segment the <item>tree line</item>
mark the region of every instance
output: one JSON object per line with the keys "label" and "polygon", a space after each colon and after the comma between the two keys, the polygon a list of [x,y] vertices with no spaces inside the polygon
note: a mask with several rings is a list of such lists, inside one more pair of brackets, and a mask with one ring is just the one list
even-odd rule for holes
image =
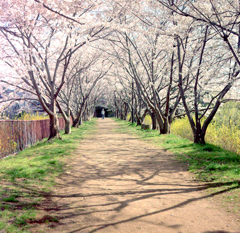
{"label": "tree line", "polygon": [[[2,13],[0,29],[2,42],[1,49],[1,88],[9,86],[22,91],[24,95],[21,99],[26,101],[38,100],[44,110],[50,117],[50,138],[60,137],[58,128],[57,111],[61,113],[65,120],[66,126],[65,133],[71,133],[70,117],[73,117],[73,126],[77,127],[82,123],[82,119],[92,116],[97,101],[104,95],[115,110],[116,116],[125,119],[129,111],[133,121],[140,125],[148,112],[152,119],[154,130],[158,124],[161,135],[171,133],[171,124],[176,117],[187,115],[194,137],[194,143],[205,143],[205,135],[208,127],[222,103],[238,99],[239,69],[240,61],[239,57],[240,45],[239,14],[240,10],[238,1],[184,0],[169,0],[137,1],[132,0],[82,1],[46,1],[34,0],[23,2],[11,0],[2,4]],[[14,94],[3,97],[2,103],[9,103],[19,99]]]}

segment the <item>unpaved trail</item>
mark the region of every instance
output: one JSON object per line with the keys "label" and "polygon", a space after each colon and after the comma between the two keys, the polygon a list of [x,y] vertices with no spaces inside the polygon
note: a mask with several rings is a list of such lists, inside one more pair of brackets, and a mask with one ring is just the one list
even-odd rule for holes
{"label": "unpaved trail", "polygon": [[142,141],[131,135],[117,133],[115,129],[119,126],[111,119],[98,119],[98,130],[95,134],[81,141],[79,148],[74,159],[70,162],[66,173],[59,179],[58,184],[50,199],[54,208],[48,210],[47,215],[56,216],[61,220],[56,224],[42,225],[37,227],[33,232],[66,232],[71,233],[75,232],[84,233],[96,232],[101,233],[165,233],[232,232],[240,232],[240,223],[237,218],[225,212],[211,201],[210,197],[219,194],[207,195],[204,184],[196,183],[191,176],[178,162],[173,160],[173,156],[157,147]]}

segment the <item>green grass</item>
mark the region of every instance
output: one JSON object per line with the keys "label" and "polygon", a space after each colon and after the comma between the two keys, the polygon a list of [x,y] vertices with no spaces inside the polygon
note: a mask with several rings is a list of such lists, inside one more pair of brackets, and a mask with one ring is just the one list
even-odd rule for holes
{"label": "green grass", "polygon": [[235,212],[240,212],[240,194],[239,190],[240,186],[240,155],[211,144],[202,145],[196,144],[188,140],[176,135],[160,135],[158,130],[141,130],[141,126],[117,119],[116,120],[121,127],[117,132],[135,134],[140,138],[156,144],[165,149],[172,152],[180,162],[185,164],[187,169],[191,172],[195,174],[195,179],[209,183],[213,187],[209,192],[213,193],[222,190],[222,188],[231,190],[226,193],[222,200],[232,210],[234,205]]}
{"label": "green grass", "polygon": [[95,124],[95,118],[91,122],[86,122],[78,129],[72,127],[72,134],[69,135],[61,134],[63,140],[59,140],[47,141],[46,139],[39,143],[21,152],[15,156],[11,156],[0,161],[0,231],[4,229],[4,232],[28,232],[29,225],[28,222],[36,218],[37,210],[37,206],[43,201],[45,196],[50,192],[54,184],[55,178],[63,173],[65,167],[66,161],[78,147],[80,140],[84,138],[86,135],[94,132]]}

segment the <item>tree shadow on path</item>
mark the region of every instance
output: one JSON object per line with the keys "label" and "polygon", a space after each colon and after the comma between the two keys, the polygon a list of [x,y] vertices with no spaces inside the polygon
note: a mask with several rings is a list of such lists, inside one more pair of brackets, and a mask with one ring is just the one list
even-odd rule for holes
{"label": "tree shadow on path", "polygon": [[[58,207],[54,210],[49,210],[50,213],[57,217],[60,221],[52,231],[57,232],[124,232],[124,230],[118,231],[119,226],[122,230],[126,226],[125,233],[129,228],[134,232],[138,232],[138,227],[146,227],[145,232],[186,232],[184,227],[191,223],[191,218],[200,220],[199,231],[194,232],[221,232],[223,224],[218,227],[218,223],[214,223],[216,231],[212,231],[212,226],[206,226],[210,221],[214,221],[219,217],[219,213],[212,217],[213,213],[202,202],[205,200],[230,191],[240,187],[240,182],[210,183],[198,183],[194,181],[186,170],[185,166],[174,160],[174,156],[158,148],[148,144],[128,135],[116,133],[111,130],[117,127],[113,121],[108,120],[99,122],[99,131],[94,137],[86,139],[82,142],[77,153],[65,174],[58,180],[57,187],[57,191],[48,195],[48,201],[52,201],[52,205]],[[206,213],[207,219],[205,224],[202,213]],[[211,190],[216,187],[220,187],[218,191]],[[171,217],[176,213],[179,217],[177,218]]]}

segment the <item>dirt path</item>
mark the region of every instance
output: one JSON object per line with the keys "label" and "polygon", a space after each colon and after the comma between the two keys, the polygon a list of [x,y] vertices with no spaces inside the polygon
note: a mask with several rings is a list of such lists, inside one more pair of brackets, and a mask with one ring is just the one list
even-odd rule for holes
{"label": "dirt path", "polygon": [[177,162],[172,160],[172,156],[160,149],[129,135],[116,133],[117,124],[112,119],[98,119],[98,132],[93,136],[82,141],[75,158],[70,164],[66,173],[61,179],[51,199],[58,209],[49,210],[48,215],[57,216],[60,220],[59,224],[49,224],[55,228],[42,229],[42,232],[72,232],[88,233],[92,232],[105,233],[169,233],[225,232],[240,232],[240,224],[235,217],[227,214],[217,206],[210,202],[208,194],[203,190],[205,185],[196,183],[192,180],[191,175],[182,168]]}

